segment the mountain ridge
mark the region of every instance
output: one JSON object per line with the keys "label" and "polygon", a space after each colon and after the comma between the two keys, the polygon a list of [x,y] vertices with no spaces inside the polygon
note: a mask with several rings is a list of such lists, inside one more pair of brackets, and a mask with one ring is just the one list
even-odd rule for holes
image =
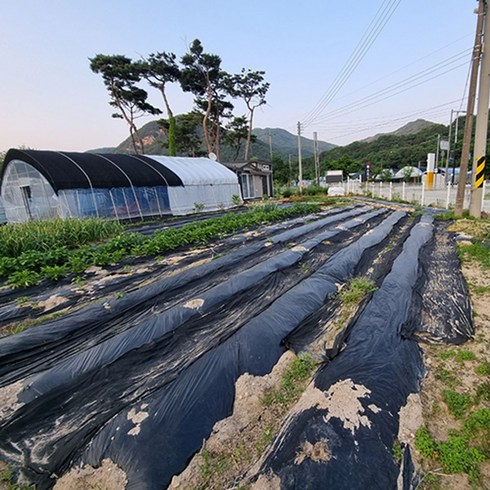
{"label": "mountain ridge", "polygon": [[[254,128],[252,132],[256,137],[256,141],[252,142],[249,154],[250,158],[255,158],[263,160],[270,160],[270,154],[269,135],[271,136],[272,142],[272,151],[273,157],[287,158],[289,154],[297,155],[297,136],[292,134],[281,128]],[[145,147],[145,154],[149,154],[168,155],[168,149],[166,146],[166,137],[165,133],[156,120],[147,123],[140,128],[139,132],[143,140]],[[130,137],[128,137],[116,147],[106,147],[87,150],[87,152],[94,153],[134,153]],[[236,150],[224,144],[221,145],[221,161],[236,161],[243,160],[245,141],[244,141],[238,158],[234,158]],[[305,158],[313,156],[314,152],[314,140],[301,136],[302,153]],[[326,151],[335,147],[336,145],[323,141],[319,140],[318,145],[319,152]],[[202,146],[202,153],[206,154]]]}

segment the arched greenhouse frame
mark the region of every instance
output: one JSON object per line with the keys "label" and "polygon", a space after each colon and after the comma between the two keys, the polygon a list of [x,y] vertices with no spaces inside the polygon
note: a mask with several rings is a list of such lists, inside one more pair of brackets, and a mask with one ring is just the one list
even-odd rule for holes
{"label": "arched greenhouse frame", "polygon": [[137,155],[83,153],[10,149],[6,156],[1,178],[1,194],[7,220],[12,223],[49,218],[96,217],[116,219],[130,219],[156,216],[189,214],[198,209],[213,210],[229,208],[237,204],[237,195],[241,201],[239,185],[235,174],[219,163],[206,158],[195,158]]}

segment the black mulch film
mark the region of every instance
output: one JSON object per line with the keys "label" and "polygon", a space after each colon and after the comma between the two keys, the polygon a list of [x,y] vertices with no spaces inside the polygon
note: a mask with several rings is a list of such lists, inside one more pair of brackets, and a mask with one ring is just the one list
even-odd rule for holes
{"label": "black mulch film", "polygon": [[[324,394],[326,408],[314,406],[291,417],[265,459],[260,473],[278,475],[283,488],[328,488],[391,488],[401,472],[390,451],[398,430],[398,413],[410,393],[417,392],[424,372],[420,350],[415,339],[423,331],[436,337],[467,338],[472,332],[470,304],[460,304],[461,319],[451,328],[440,318],[417,316],[410,309],[430,310],[430,301],[444,300],[440,288],[430,289],[436,265],[422,256],[443,253],[446,264],[455,248],[433,234],[432,218],[425,216],[409,230],[404,212],[366,206],[345,209],[287,229],[271,226],[270,235],[234,248],[217,259],[161,278],[120,298],[88,306],[72,314],[0,340],[0,394],[8,403],[0,412],[0,459],[21,467],[26,476],[41,489],[53,487],[56,480],[72,468],[88,464],[97,467],[108,457],[127,474],[129,489],[166,488],[173,475],[180,473],[210,434],[215,423],[232,414],[236,380],[244,373],[260,376],[269,373],[286,349],[284,341],[294,330],[308,336],[318,325],[310,318],[336,300],[338,288],[373,261],[382,248],[393,236],[406,242],[393,252],[394,260],[378,279],[381,285],[359,315],[330,362],[318,370],[313,386]],[[323,464],[306,459],[297,464],[297,452],[303,441],[326,441],[333,457]],[[327,407],[344,390],[359,413],[358,420],[348,424]],[[449,264],[445,273],[464,296],[465,284]],[[406,482],[414,480],[408,447],[404,463]]]}
{"label": "black mulch film", "polygon": [[[260,471],[253,478],[279,478],[281,489],[313,489],[320,488],[357,489],[415,488],[417,483],[409,447],[405,445],[401,462],[395,461],[392,450],[398,436],[400,410],[407,402],[408,395],[419,392],[421,381],[425,373],[421,349],[412,333],[427,332],[437,341],[456,342],[469,338],[473,332],[470,303],[466,300],[458,303],[457,313],[451,310],[455,298],[465,297],[466,285],[460,271],[455,250],[447,241],[452,239],[440,231],[434,234],[433,219],[425,214],[418,224],[414,226],[400,253],[393,263],[391,270],[351,327],[343,348],[333,359],[318,370],[309,389],[317,395],[311,406],[292,413],[263,460]],[[300,457],[306,445],[322,449],[323,460],[319,461],[308,457]],[[435,286],[431,284],[434,274],[441,274]],[[455,290],[441,288],[443,282]]]}

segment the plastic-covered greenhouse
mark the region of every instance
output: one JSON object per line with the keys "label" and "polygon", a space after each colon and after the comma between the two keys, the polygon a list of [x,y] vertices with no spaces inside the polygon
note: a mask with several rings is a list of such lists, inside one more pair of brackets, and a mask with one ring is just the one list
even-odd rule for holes
{"label": "plastic-covered greenhouse", "polygon": [[81,153],[10,149],[6,156],[1,178],[1,194],[7,220],[12,223],[36,219],[59,217],[85,217],[92,216],[119,219],[153,216],[190,214],[197,209],[214,210],[230,208],[241,194],[236,174],[224,166],[207,158],[195,158],[137,155]]}

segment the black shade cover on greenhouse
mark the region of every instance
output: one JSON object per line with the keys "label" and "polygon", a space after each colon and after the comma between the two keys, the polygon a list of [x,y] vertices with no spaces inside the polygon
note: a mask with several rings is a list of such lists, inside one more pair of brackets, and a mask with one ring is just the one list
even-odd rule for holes
{"label": "black shade cover on greenhouse", "polygon": [[35,168],[45,177],[56,192],[63,189],[104,188],[163,186],[183,186],[182,181],[177,175],[162,164],[148,157],[142,155],[102,154],[67,152],[27,150],[10,149],[7,153],[2,173],[2,177],[10,161],[17,160],[23,161]]}

